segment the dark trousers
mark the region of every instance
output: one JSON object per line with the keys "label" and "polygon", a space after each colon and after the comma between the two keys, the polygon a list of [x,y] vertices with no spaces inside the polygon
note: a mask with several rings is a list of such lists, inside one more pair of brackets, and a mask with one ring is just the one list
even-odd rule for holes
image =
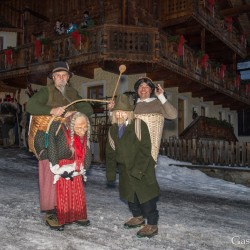
{"label": "dark trousers", "polygon": [[19,126],[16,122],[14,127],[15,141],[15,145],[19,145]]}
{"label": "dark trousers", "polygon": [[8,134],[10,129],[14,128],[13,127],[13,125],[12,124],[4,123],[3,122],[2,129],[2,138],[4,139],[8,139],[9,138],[9,134]]}
{"label": "dark trousers", "polygon": [[133,215],[133,217],[137,217],[142,216],[147,219],[147,224],[152,225],[156,225],[158,224],[159,214],[156,203],[158,199],[158,197],[156,197],[144,203],[140,204],[138,198],[136,194],[135,194],[134,198],[134,202],[128,202],[129,209],[130,209]]}

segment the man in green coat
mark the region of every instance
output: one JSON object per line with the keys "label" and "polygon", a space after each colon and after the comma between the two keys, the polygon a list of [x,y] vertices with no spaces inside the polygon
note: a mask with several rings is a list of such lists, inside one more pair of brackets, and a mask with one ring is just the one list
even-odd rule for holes
{"label": "man in green coat", "polygon": [[109,130],[108,141],[106,147],[106,175],[108,183],[114,182],[116,179],[116,170],[118,167],[119,173],[119,191],[120,197],[128,202],[129,209],[131,210],[133,217],[123,224],[125,228],[133,228],[143,226],[146,220],[147,224],[137,232],[137,237],[152,237],[158,233],[158,212],[156,204],[160,191],[155,172],[155,162],[151,154],[151,144],[150,135],[146,123],[139,119],[134,119],[133,106],[126,95],[120,95],[117,98],[112,114],[112,125]]}
{"label": "man in green coat", "polygon": [[90,104],[86,102],[79,102],[71,106],[66,110],[65,106],[76,100],[83,99],[74,88],[70,86],[69,80],[74,74],[70,72],[68,64],[62,61],[55,63],[54,68],[48,77],[53,80],[53,82],[42,88],[36,93],[31,97],[27,103],[26,109],[29,114],[34,115],[49,115],[60,116],[64,114],[73,110],[80,112],[84,114],[88,117],[93,114],[93,110]]}
{"label": "man in green coat", "polygon": [[[72,105],[66,110],[65,106],[76,100],[82,99],[75,89],[70,86],[69,81],[73,74],[69,69],[69,65],[65,62],[62,61],[55,63],[54,67],[48,77],[52,79],[53,83],[42,88],[28,100],[26,107],[27,112],[34,116],[54,116],[59,117],[63,116],[66,117],[70,115],[75,111],[81,112],[88,117],[94,112],[90,104],[86,102],[79,102]],[[45,220],[46,218],[46,224],[50,226],[50,228],[58,230],[63,230],[63,225],[59,224],[56,216],[50,217],[55,213],[56,199],[56,193],[55,186],[53,183],[54,179],[54,175],[50,169],[49,159],[39,159],[39,180],[40,202],[40,210],[46,213]]]}

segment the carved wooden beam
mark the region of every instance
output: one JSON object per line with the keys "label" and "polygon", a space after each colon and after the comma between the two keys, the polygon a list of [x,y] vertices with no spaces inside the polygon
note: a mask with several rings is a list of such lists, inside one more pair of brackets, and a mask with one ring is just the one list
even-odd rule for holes
{"label": "carved wooden beam", "polygon": [[50,19],[47,17],[41,14],[36,11],[33,10],[28,7],[26,7],[23,9],[19,9],[10,5],[5,3],[0,3],[2,4],[9,8],[10,9],[21,14],[26,13],[24,12],[29,12],[30,14],[47,22],[50,22]]}
{"label": "carved wooden beam", "polygon": [[198,31],[198,33],[201,32],[202,28],[202,26],[198,24],[194,25],[193,25],[189,27],[186,27],[182,28],[184,27],[176,28],[175,30],[176,34],[183,35],[188,34],[188,35],[192,34],[196,34]]}
{"label": "carved wooden beam", "polygon": [[26,80],[24,79],[19,78],[17,79],[9,79],[5,81],[4,80],[5,86],[7,86],[14,89],[22,88],[26,88]]}
{"label": "carved wooden beam", "polygon": [[48,22],[50,21],[50,19],[36,11],[33,10],[28,7],[25,7],[23,10],[24,14],[26,12],[28,12],[32,15],[45,21]]}
{"label": "carved wooden beam", "polygon": [[18,89],[20,87],[14,86],[13,87],[10,83],[9,85],[9,82],[1,81],[0,84],[0,92],[9,92],[7,91],[15,93]]}
{"label": "carved wooden beam", "polygon": [[242,4],[244,5],[235,6],[232,8],[225,9],[220,11],[220,15],[225,16],[223,17],[230,16],[238,16],[238,15],[250,12],[250,4]]}
{"label": "carved wooden beam", "polygon": [[155,81],[163,81],[167,83],[168,84],[172,84],[176,85],[176,82],[181,82],[185,81],[182,77],[171,71],[165,68],[163,68],[149,73],[148,72],[147,76]]}
{"label": "carved wooden beam", "polygon": [[28,83],[33,83],[39,85],[45,86],[47,83],[47,76],[46,72],[35,72],[37,73],[32,73],[23,75],[19,75],[15,77],[7,79],[3,81],[7,86],[19,88],[26,88]]}
{"label": "carved wooden beam", "polygon": [[38,73],[33,73],[28,75],[26,78],[25,84],[29,83],[28,82],[36,84],[45,86],[47,83],[47,78],[48,74],[45,72],[36,72]]}
{"label": "carved wooden beam", "polygon": [[77,66],[72,65],[71,67],[71,71],[76,75],[77,75],[88,78],[93,79],[94,79],[94,69],[99,67],[97,63],[91,63],[93,64],[89,64],[75,65]]}

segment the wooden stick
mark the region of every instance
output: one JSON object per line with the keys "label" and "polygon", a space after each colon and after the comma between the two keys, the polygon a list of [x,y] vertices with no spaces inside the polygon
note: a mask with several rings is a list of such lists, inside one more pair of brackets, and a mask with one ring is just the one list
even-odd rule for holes
{"label": "wooden stick", "polygon": [[[78,102],[88,101],[91,102],[96,102],[109,103],[110,101],[111,100],[106,100],[90,99],[81,99],[74,101],[69,104],[66,106],[63,107],[66,109],[70,106]],[[49,130],[52,123],[56,117],[57,116],[52,115],[52,116],[47,126],[46,133],[47,135],[49,132]],[[57,134],[59,130],[61,125],[60,125],[57,130],[56,133]]]}
{"label": "wooden stick", "polygon": [[126,71],[126,66],[124,65],[120,65],[119,69],[120,73],[118,79],[114,90],[113,93],[111,101],[115,100],[114,99],[114,95],[115,96],[118,85],[121,77],[122,73]]}
{"label": "wooden stick", "polygon": [[[100,102],[109,103],[110,101],[111,100],[106,100],[90,99],[81,99],[74,101],[69,104],[66,106],[63,107],[66,109],[70,106],[78,102],[88,101],[93,102]],[[46,132],[48,134],[50,127],[53,121],[56,117],[57,116],[52,115],[52,116],[48,124]],[[59,128],[58,129],[59,131]]]}
{"label": "wooden stick", "polygon": [[105,100],[91,99],[81,99],[74,101],[69,104],[63,108],[65,108],[66,109],[70,106],[78,102],[88,101],[91,102],[99,102],[108,103],[111,101],[109,100]]}
{"label": "wooden stick", "polygon": [[126,67],[125,65],[121,65],[119,66],[119,70],[120,72],[119,77],[116,84],[115,88],[113,92],[112,99],[110,100],[105,100],[89,99],[83,99],[77,100],[73,102],[72,102],[66,106],[65,105],[65,109],[74,104],[78,102],[86,101],[95,102],[99,102],[108,103],[114,100],[114,98],[118,85],[119,82],[122,74],[123,73],[126,71]]}

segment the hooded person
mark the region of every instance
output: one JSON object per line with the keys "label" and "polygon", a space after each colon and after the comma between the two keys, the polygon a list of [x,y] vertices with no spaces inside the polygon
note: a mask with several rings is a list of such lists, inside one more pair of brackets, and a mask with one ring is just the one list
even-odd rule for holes
{"label": "hooded person", "polygon": [[[73,222],[83,226],[88,226],[90,223],[87,217],[85,193],[84,189],[83,180],[86,181],[86,176],[85,174],[90,164],[91,155],[90,146],[90,124],[87,116],[79,112],[74,112],[63,121],[65,122],[53,121],[50,125],[47,136],[46,136],[44,131],[38,131],[35,137],[35,147],[40,158],[43,159],[48,159],[50,170],[53,176],[53,185],[56,191],[55,198],[55,210],[56,214],[47,214],[46,219],[46,224],[52,229],[61,231],[64,229],[64,225]],[[45,185],[40,185],[40,203],[46,202],[47,197],[51,195],[51,190],[48,190]],[[44,179],[40,181],[43,183]]]}
{"label": "hooded person", "polygon": [[116,182],[116,173],[117,167],[119,174],[119,190],[120,198],[126,201],[133,217],[123,224],[125,228],[134,228],[143,226],[137,233],[137,237],[152,237],[158,233],[158,212],[156,204],[160,191],[155,172],[155,162],[151,154],[151,144],[149,131],[146,123],[139,119],[134,119],[134,106],[127,95],[119,95],[116,99],[114,107],[112,111],[112,125],[109,130],[108,139],[106,146],[106,176],[108,185]]}

